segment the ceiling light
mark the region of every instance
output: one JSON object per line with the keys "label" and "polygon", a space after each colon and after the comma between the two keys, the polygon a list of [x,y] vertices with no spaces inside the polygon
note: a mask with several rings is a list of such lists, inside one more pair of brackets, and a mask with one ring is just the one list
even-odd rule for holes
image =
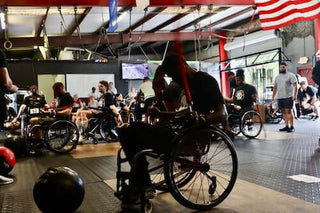
{"label": "ceiling light", "polygon": [[[8,15],[45,15],[47,10],[47,8],[21,8],[9,7],[8,10]],[[61,13],[65,15],[74,15],[74,8],[61,8]],[[48,14],[53,15],[55,15],[60,14],[58,8],[50,8]],[[85,10],[85,8],[77,8],[77,14],[83,14]]]}
{"label": "ceiling light", "polygon": [[308,61],[308,57],[304,56],[303,56],[301,57],[300,57],[298,62],[296,63],[301,64],[306,64]]}
{"label": "ceiling light", "polygon": [[0,18],[1,26],[2,30],[6,29],[5,16],[4,12],[2,10],[0,13]]}
{"label": "ceiling light", "polygon": [[[193,9],[191,8],[187,8],[173,7],[169,7],[167,8],[160,13],[170,13],[174,14],[185,13],[189,12],[190,14],[190,9]],[[200,13],[208,13],[213,12],[219,9],[219,7],[213,7],[211,11],[208,8],[204,7],[199,10]],[[197,11],[196,9],[195,11]]]}

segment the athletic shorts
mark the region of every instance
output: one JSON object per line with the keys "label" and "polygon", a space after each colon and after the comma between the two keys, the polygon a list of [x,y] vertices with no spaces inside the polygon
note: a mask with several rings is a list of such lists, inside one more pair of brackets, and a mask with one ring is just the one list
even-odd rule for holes
{"label": "athletic shorts", "polygon": [[293,107],[293,102],[292,97],[288,97],[290,98],[278,99],[278,105],[280,109],[292,109]]}

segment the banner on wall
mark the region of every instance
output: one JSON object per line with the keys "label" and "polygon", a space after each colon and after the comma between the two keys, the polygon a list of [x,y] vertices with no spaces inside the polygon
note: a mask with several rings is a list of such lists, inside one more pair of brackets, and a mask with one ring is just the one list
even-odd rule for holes
{"label": "banner on wall", "polygon": [[110,0],[109,3],[109,24],[108,33],[112,33],[113,32],[117,29],[118,25],[117,20],[117,15],[118,11],[117,10],[118,4],[118,0]]}

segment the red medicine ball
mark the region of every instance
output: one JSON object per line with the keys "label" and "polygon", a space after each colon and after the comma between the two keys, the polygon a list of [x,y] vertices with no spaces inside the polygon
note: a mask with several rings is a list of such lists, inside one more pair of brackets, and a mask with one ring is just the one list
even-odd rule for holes
{"label": "red medicine ball", "polygon": [[16,162],[15,156],[14,154],[9,148],[1,146],[0,149],[0,173],[1,175],[5,175],[9,173],[13,168]]}

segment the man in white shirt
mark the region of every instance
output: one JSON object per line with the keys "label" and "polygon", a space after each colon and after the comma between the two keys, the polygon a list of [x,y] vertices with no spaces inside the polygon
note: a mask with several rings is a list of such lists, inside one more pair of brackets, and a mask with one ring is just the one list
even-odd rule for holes
{"label": "man in white shirt", "polygon": [[[155,95],[152,85],[152,83],[149,78],[150,77],[145,77],[142,84],[139,87],[139,91],[136,99],[138,103],[138,108],[137,119],[139,122],[142,118],[142,115],[145,114],[147,109],[152,105],[153,99]],[[142,97],[143,94],[143,99]]]}

